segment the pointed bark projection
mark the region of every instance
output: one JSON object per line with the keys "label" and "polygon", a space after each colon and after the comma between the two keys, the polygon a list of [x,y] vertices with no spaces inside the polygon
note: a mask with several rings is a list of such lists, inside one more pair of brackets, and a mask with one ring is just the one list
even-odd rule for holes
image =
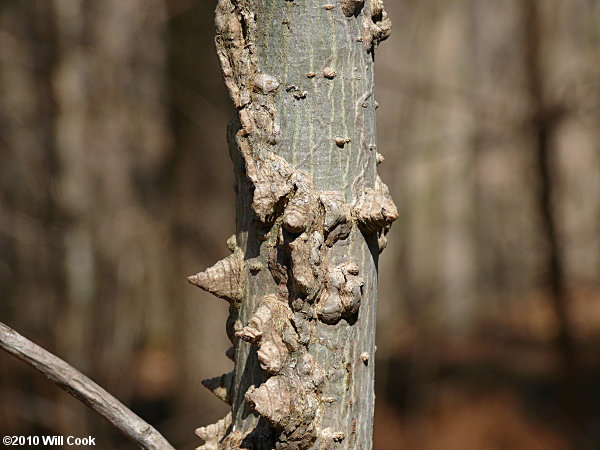
{"label": "pointed bark projection", "polygon": [[236,251],[231,255],[219,261],[213,266],[204,271],[192,276],[188,278],[189,282],[231,303],[237,302],[241,300],[243,295],[243,283],[244,265],[243,256],[240,251]]}
{"label": "pointed bark projection", "polygon": [[398,211],[390,195],[387,187],[382,181],[378,175],[377,177],[374,188],[367,187],[362,194],[354,209],[354,214],[361,230],[366,234],[372,234],[388,226],[398,218]]}
{"label": "pointed bark projection", "polygon": [[232,422],[232,416],[229,412],[225,417],[214,424],[199,428],[195,430],[196,435],[205,441],[205,444],[197,448],[197,450],[219,450],[223,448],[220,443],[220,442],[225,435]]}
{"label": "pointed bark projection", "polygon": [[314,421],[319,403],[319,399],[314,391],[314,387],[298,377],[275,376],[270,378],[258,388],[251,387],[247,392],[245,397],[251,408],[267,420],[272,427],[277,430],[282,430],[282,434],[277,439],[280,448],[310,448],[317,437],[316,430],[316,425]]}
{"label": "pointed bark projection", "polygon": [[230,372],[220,376],[207,379],[203,380],[202,383],[205,387],[215,394],[216,397],[222,400],[227,404],[231,405],[231,385],[233,380],[234,372]]}
{"label": "pointed bark projection", "polygon": [[236,237],[229,240],[233,255],[193,279],[204,288],[231,301],[226,330],[235,347],[227,352],[236,365],[232,374],[205,381],[207,387],[233,405],[231,415],[217,424],[199,430],[198,435],[208,442],[203,448],[288,449],[325,448],[329,449],[370,448],[374,408],[373,367],[363,355],[373,355],[377,276],[378,242],[398,215],[385,185],[377,178],[376,167],[381,158],[376,151],[373,71],[375,46],[389,35],[390,23],[381,0],[336,0],[324,5],[322,0],[285,1],[279,0],[218,0],[216,45],[226,84],[237,112],[227,134],[235,169],[237,200]]}
{"label": "pointed bark projection", "polygon": [[235,334],[245,341],[260,346],[257,355],[262,369],[272,374],[278,374],[286,363],[291,352],[297,351],[299,346],[297,336],[291,321],[292,315],[289,306],[281,299],[274,295],[268,295],[261,299],[260,304],[255,313],[249,321],[247,326]]}

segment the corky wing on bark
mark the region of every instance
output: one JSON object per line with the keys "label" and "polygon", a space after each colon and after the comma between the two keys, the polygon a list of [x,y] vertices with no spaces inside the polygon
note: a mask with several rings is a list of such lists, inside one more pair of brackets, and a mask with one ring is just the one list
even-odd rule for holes
{"label": "corky wing on bark", "polygon": [[375,101],[373,95],[373,53],[379,42],[389,36],[390,23],[381,0],[297,1],[269,0],[219,0],[216,15],[216,44],[225,80],[237,112],[229,130],[230,149],[235,168],[237,199],[237,229],[229,244],[234,254],[189,281],[227,300],[231,305],[227,331],[233,345],[234,372],[205,382],[207,387],[232,405],[232,412],[218,423],[196,431],[206,443],[202,448],[302,449],[311,448],[370,448],[374,401],[372,364],[367,363],[374,352],[377,258],[387,230],[398,214],[386,187],[376,175],[377,157],[375,133]]}

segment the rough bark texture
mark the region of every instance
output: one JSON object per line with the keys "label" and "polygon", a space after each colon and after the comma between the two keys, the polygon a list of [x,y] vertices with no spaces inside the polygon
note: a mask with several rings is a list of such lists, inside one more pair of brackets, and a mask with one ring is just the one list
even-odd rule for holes
{"label": "rough bark texture", "polygon": [[237,232],[228,242],[232,255],[201,274],[190,277],[190,281],[231,303],[227,331],[234,348],[228,353],[235,361],[233,374],[205,381],[205,385],[232,406],[232,413],[216,424],[199,429],[197,434],[207,442],[203,448],[301,449],[310,448],[371,448],[374,399],[372,356],[375,350],[375,312],[378,254],[385,245],[385,233],[398,214],[386,187],[376,174],[378,158],[375,136],[375,102],[373,94],[373,53],[379,42],[390,35],[390,23],[381,0],[347,1],[220,0],[216,11],[217,49],[226,83],[237,112],[229,131],[230,152],[235,166],[237,201]]}

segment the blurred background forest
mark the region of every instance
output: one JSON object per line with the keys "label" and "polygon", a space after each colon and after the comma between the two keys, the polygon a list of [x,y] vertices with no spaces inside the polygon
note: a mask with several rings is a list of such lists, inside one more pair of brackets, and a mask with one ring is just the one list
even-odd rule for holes
{"label": "blurred background forest", "polygon": [[[600,449],[600,0],[386,0],[394,26],[392,37],[377,51],[378,147],[386,159],[380,170],[399,207],[400,219],[393,225],[380,265],[375,448],[379,450]],[[194,448],[199,442],[192,430],[224,416],[225,406],[202,387],[199,381],[230,370],[225,332],[226,304],[188,285],[185,279],[229,253],[224,242],[234,231],[233,175],[225,136],[232,109],[221,77],[213,44],[215,0],[0,0],[0,320],[74,365],[155,425],[178,448]],[[0,434],[58,434],[95,437],[101,448],[134,448],[103,421],[24,364],[0,354]]]}

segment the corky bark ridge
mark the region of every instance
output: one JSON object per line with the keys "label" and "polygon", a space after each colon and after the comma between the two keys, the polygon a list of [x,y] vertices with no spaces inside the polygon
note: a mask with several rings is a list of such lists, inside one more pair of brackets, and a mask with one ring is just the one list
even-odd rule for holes
{"label": "corky bark ridge", "polygon": [[197,431],[206,442],[202,448],[304,449],[311,448],[370,448],[373,405],[373,368],[363,357],[374,352],[374,324],[378,243],[398,214],[385,186],[376,175],[377,156],[374,133],[373,52],[378,43],[389,35],[389,21],[380,0],[340,0],[336,5],[323,5],[317,0],[298,2],[271,0],[219,0],[216,13],[216,45],[226,84],[237,112],[229,128],[230,151],[235,167],[237,202],[237,232],[228,245],[234,254],[189,280],[231,303],[226,329],[233,346],[227,353],[235,362],[234,372],[203,382],[216,395],[232,405],[232,413],[218,423]]}

